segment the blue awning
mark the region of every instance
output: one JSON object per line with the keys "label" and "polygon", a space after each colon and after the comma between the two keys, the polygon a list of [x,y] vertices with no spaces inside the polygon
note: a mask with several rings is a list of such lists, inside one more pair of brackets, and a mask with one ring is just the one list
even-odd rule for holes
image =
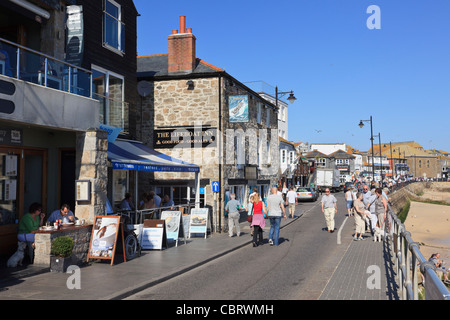
{"label": "blue awning", "polygon": [[200,172],[200,167],[197,165],[185,162],[156,151],[152,149],[140,142],[124,140],[116,140],[116,141],[108,143],[108,158],[112,163],[114,169],[123,170],[146,171],[169,172]]}

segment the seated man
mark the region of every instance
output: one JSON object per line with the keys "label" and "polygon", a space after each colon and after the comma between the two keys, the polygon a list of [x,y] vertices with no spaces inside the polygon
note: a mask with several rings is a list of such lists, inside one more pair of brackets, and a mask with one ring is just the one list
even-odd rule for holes
{"label": "seated man", "polygon": [[162,203],[161,207],[173,207],[174,205],[174,201],[170,199],[169,195],[165,195]]}
{"label": "seated man", "polygon": [[75,217],[72,211],[70,211],[70,206],[67,204],[63,204],[60,210],[55,210],[50,216],[47,221],[51,223],[53,223],[57,221],[58,220],[62,220],[63,222],[64,223],[73,222],[75,221]]}
{"label": "seated man", "polygon": [[120,205],[120,210],[125,210],[130,211],[134,210],[134,207],[132,201],[132,197],[131,193],[127,193],[126,192],[125,197],[122,201]]}

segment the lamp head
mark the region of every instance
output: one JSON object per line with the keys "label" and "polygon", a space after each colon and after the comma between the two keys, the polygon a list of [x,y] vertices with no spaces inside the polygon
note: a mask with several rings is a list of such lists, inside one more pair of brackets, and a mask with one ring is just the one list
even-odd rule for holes
{"label": "lamp head", "polygon": [[364,124],[362,120],[361,120],[359,124],[359,127],[362,128],[364,127]]}
{"label": "lamp head", "polygon": [[187,89],[190,90],[194,90],[194,82],[192,80],[188,80],[186,83],[187,87],[188,85]]}
{"label": "lamp head", "polygon": [[290,94],[290,95],[287,100],[292,104],[298,99],[294,96],[293,92],[290,93]]}

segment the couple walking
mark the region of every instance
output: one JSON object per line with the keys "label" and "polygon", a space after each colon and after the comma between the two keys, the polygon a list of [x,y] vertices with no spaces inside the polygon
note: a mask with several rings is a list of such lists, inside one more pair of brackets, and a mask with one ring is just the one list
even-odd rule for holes
{"label": "couple walking", "polygon": [[[282,213],[286,220],[286,215],[283,198],[278,194],[278,190],[275,186],[272,190],[272,194],[267,197],[267,208],[257,192],[253,194],[253,216],[251,225],[253,228],[253,246],[256,247],[262,243],[263,239],[263,229],[265,226],[265,216],[267,213],[271,225],[269,233],[269,244],[278,246],[279,242],[279,235]],[[260,240],[257,242],[257,237]]]}

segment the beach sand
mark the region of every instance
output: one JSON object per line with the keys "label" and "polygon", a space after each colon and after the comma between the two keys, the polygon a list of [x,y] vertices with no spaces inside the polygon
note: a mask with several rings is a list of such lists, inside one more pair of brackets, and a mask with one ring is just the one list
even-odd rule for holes
{"label": "beach sand", "polygon": [[441,260],[444,260],[446,268],[450,268],[450,206],[430,204],[411,201],[411,206],[406,220],[404,224],[406,228],[411,234],[412,239],[420,244],[420,250],[426,259],[430,258],[431,254],[439,252],[441,255]]}

